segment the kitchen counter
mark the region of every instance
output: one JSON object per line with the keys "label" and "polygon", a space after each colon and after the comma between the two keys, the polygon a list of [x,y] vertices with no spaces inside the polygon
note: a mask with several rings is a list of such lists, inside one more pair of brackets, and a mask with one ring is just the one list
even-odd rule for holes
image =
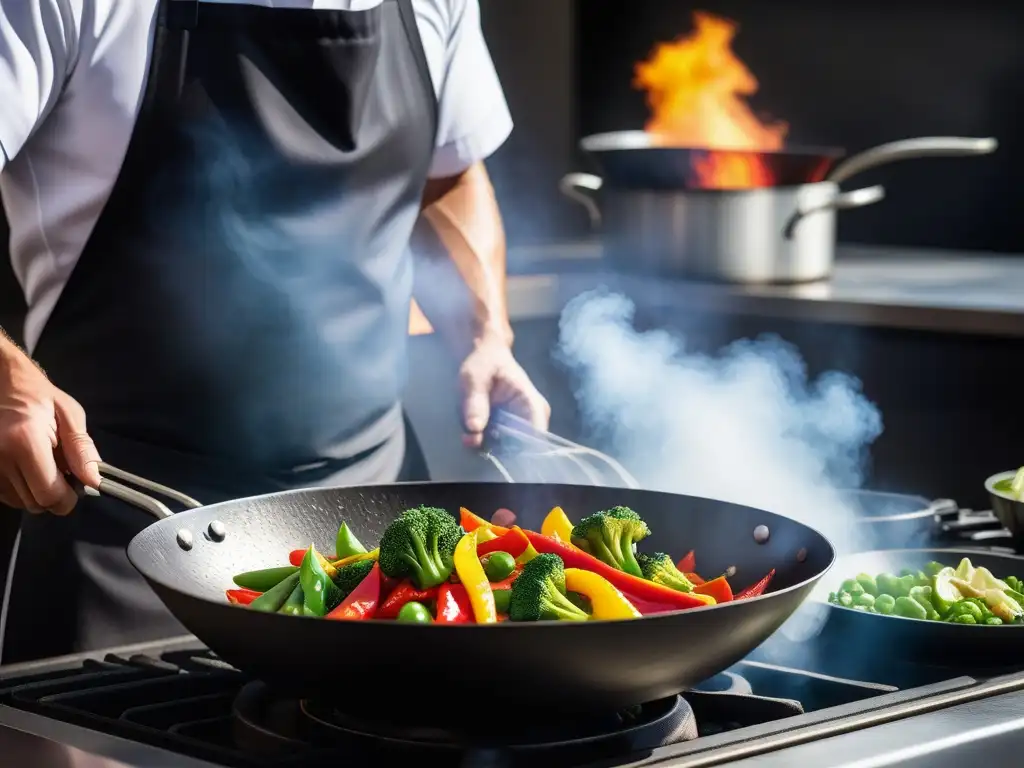
{"label": "kitchen counter", "polygon": [[832,280],[800,285],[728,285],[617,275],[602,269],[598,243],[578,243],[509,250],[508,304],[513,321],[557,316],[567,301],[579,293],[605,285],[623,291],[641,305],[651,307],[674,306],[694,312],[743,314],[820,322],[1024,338],[1024,256],[840,245]]}

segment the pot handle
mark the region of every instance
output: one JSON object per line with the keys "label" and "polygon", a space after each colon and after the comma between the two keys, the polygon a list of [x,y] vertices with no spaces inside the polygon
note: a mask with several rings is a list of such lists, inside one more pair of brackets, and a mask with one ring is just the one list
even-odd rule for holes
{"label": "pot handle", "polygon": [[584,206],[588,213],[591,221],[591,226],[595,229],[601,226],[601,212],[592,195],[603,187],[603,179],[597,175],[585,173],[570,173],[563,176],[559,183],[559,189],[562,194]]}
{"label": "pot handle", "polygon": [[884,188],[880,185],[876,185],[846,192],[839,193],[828,201],[811,205],[798,207],[789,219],[784,227],[783,234],[786,239],[792,239],[797,225],[806,217],[815,213],[832,210],[844,210],[861,207],[876,203],[884,199],[885,193]]}
{"label": "pot handle", "polygon": [[924,137],[892,142],[878,146],[852,156],[839,163],[828,176],[826,180],[840,183],[857,174],[886,163],[903,160],[930,157],[972,156],[989,154],[995,151],[999,143],[994,137],[980,138],[945,137]]}
{"label": "pot handle", "polygon": [[[101,461],[98,466],[101,475],[101,479],[98,490],[85,486],[72,475],[67,476],[68,481],[80,496],[84,495],[93,496],[107,495],[116,498],[150,514],[158,520],[172,516],[174,513],[166,504],[123,483],[129,483],[140,488],[165,497],[174,501],[189,509],[199,508],[204,505],[197,500],[171,488],[125,471]],[[114,481],[111,477],[116,478],[122,482]]]}

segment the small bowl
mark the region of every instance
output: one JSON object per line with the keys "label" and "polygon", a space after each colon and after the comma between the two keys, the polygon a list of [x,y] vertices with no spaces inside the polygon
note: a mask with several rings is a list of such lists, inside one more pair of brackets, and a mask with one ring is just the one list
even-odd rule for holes
{"label": "small bowl", "polygon": [[995,485],[1004,480],[1013,478],[1018,470],[1012,470],[993,475],[986,479],[985,487],[989,494],[995,516],[1009,531],[1016,541],[1024,541],[1024,502],[1013,498],[1005,493],[995,489]]}

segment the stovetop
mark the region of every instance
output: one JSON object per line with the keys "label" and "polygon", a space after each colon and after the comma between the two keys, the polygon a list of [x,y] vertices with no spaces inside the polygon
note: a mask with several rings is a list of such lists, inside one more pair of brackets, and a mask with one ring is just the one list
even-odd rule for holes
{"label": "stovetop", "polygon": [[[984,759],[999,766],[1017,753],[1001,743],[1009,740],[1024,746],[1024,653],[1019,669],[987,671],[984,678],[963,676],[956,666],[945,668],[885,664],[881,648],[870,665],[852,664],[849,655],[811,642],[793,643],[782,630],[744,661],[683,695],[585,721],[546,722],[527,732],[503,732],[502,738],[488,742],[454,732],[396,730],[386,724],[355,721],[336,712],[329,702],[306,702],[277,698],[264,686],[227,665],[191,637],[0,668],[0,758],[2,765],[100,767],[283,768],[401,764],[416,759],[441,767],[622,768],[653,765],[687,768],[724,764],[847,766],[865,768],[927,759],[926,765],[941,765],[945,759]],[[943,519],[945,544],[988,546],[1002,540],[972,512]],[[484,691],[481,706],[493,706],[500,720],[500,699]],[[987,749],[989,753],[964,755],[964,748]],[[358,696],[358,691],[339,691],[338,696]]]}

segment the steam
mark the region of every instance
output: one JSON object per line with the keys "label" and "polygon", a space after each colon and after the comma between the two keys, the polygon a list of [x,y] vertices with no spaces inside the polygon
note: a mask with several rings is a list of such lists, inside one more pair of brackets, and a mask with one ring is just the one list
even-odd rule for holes
{"label": "steam", "polygon": [[558,356],[578,380],[577,396],[586,424],[597,431],[602,444],[632,470],[643,487],[719,499],[772,511],[808,524],[826,535],[838,546],[851,541],[855,513],[838,490],[862,485],[868,447],[883,431],[880,413],[863,395],[857,379],[832,371],[812,381],[796,348],[775,337],[737,341],[713,356],[687,351],[685,340],[659,330],[640,332],[633,327],[635,305],[625,297],[598,290],[575,298],[561,316]]}

